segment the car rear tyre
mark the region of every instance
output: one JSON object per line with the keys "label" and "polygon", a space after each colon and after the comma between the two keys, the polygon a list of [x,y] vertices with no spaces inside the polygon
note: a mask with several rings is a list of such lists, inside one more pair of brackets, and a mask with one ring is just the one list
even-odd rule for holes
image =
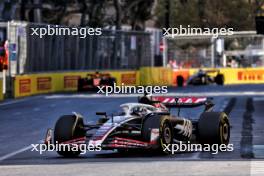
{"label": "car rear tyre", "polygon": [[83,91],[83,87],[84,83],[83,79],[78,79],[78,83],[77,90],[79,92]]}
{"label": "car rear tyre", "polygon": [[226,146],[229,142],[230,134],[230,126],[228,116],[223,112],[204,112],[201,116],[198,123],[198,134],[199,142],[202,144],[226,144]]}
{"label": "car rear tyre", "polygon": [[109,81],[109,85],[113,87],[116,82],[116,79],[114,78],[110,78]]}
{"label": "car rear tyre", "polygon": [[142,130],[142,136],[145,141],[150,141],[151,139],[151,133],[152,129],[159,129],[159,133],[158,144],[157,148],[153,148],[156,149],[161,153],[164,154],[168,154],[171,152],[166,150],[165,151],[165,146],[173,143],[173,131],[171,123],[168,117],[166,116],[155,115],[151,115],[144,120]]}
{"label": "car rear tyre", "polygon": [[[74,115],[63,115],[65,116],[60,117],[58,121],[56,123],[54,131],[54,143],[61,143],[75,139],[83,137],[85,137],[85,133],[83,119]],[[66,148],[66,150],[64,151],[57,151],[58,154],[61,155],[65,157],[74,157],[78,156],[81,152],[80,150],[76,151],[72,151],[70,148]]]}
{"label": "car rear tyre", "polygon": [[177,81],[176,79],[177,83],[178,88],[179,87],[183,87],[184,83],[184,78],[181,76],[177,76]]}
{"label": "car rear tyre", "polygon": [[217,74],[217,76],[215,78],[215,83],[218,85],[224,85],[224,75],[222,74]]}

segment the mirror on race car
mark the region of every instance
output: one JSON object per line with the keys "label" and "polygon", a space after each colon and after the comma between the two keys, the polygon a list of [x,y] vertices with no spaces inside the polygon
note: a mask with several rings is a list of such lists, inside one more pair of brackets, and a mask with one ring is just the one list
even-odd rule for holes
{"label": "mirror on race car", "polygon": [[103,116],[107,116],[106,112],[96,112],[96,115]]}

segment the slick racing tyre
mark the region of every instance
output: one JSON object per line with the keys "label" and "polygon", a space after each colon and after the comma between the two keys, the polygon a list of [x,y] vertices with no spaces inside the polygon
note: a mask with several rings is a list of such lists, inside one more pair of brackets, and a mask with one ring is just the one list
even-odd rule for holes
{"label": "slick racing tyre", "polygon": [[176,80],[178,88],[179,87],[183,87],[184,83],[184,79],[183,76],[177,76],[177,80]]}
{"label": "slick racing tyre", "polygon": [[[83,119],[74,115],[65,115],[61,117],[60,117],[58,121],[56,122],[54,132],[54,144],[56,144],[56,142],[60,144],[61,143],[75,139],[83,137],[85,137],[85,133]],[[67,146],[65,151],[57,151],[58,154],[63,156],[66,157],[74,157],[78,156],[81,152],[82,151],[73,151],[68,147]]]}
{"label": "slick racing tyre", "polygon": [[173,129],[170,121],[168,117],[166,116],[155,115],[151,115],[147,117],[146,118],[143,123],[142,132],[142,136],[145,141],[150,141],[151,139],[151,130],[153,129],[157,129],[159,130],[158,147],[153,149],[157,149],[160,153],[164,154],[168,154],[171,152],[166,150],[165,151],[165,146],[173,143]]}
{"label": "slick racing tyre", "polygon": [[200,143],[203,144],[226,144],[226,146],[229,142],[230,134],[230,126],[228,116],[223,112],[204,112],[201,116],[198,122],[198,138]]}
{"label": "slick racing tyre", "polygon": [[82,79],[78,79],[78,83],[77,90],[79,92],[83,91],[84,80]]}
{"label": "slick racing tyre", "polygon": [[215,78],[215,83],[218,85],[224,85],[224,75],[222,74],[217,74]]}
{"label": "slick racing tyre", "polygon": [[116,79],[114,78],[109,78],[109,86],[112,86],[113,87],[116,82]]}

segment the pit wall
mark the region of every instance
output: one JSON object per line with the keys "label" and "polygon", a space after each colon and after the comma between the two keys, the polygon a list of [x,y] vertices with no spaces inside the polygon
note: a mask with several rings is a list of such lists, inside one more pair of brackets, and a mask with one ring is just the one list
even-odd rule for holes
{"label": "pit wall", "polygon": [[[79,77],[85,77],[89,73],[95,73],[93,72],[64,72],[62,73],[56,73],[34,74],[18,75],[15,77],[14,88],[14,96],[15,98],[34,95],[38,94],[60,92],[73,91],[77,91],[77,81]],[[198,69],[189,69],[173,70],[169,68],[159,67],[143,67],[136,71],[108,71],[102,72],[111,74],[111,76],[115,77],[117,81],[117,85],[121,85],[122,82],[126,85],[145,85],[143,86],[152,85],[160,85],[175,86],[177,76],[181,76],[184,78],[185,84],[189,77],[198,71]],[[224,75],[225,79],[225,84],[257,84],[264,83],[264,67],[262,68],[225,68],[217,69]],[[0,100],[4,98],[0,92],[0,94]],[[2,83],[0,80],[0,85]],[[1,91],[2,86],[0,86]],[[211,70],[213,69],[207,68]]]}
{"label": "pit wall", "polygon": [[2,90],[3,86],[3,83],[1,78],[0,81],[0,101],[4,99],[3,92],[3,88]]}
{"label": "pit wall", "polygon": [[[79,78],[81,77],[85,77],[89,73],[95,73],[93,72],[65,72],[61,73],[56,73],[34,74],[18,75],[15,77],[14,90],[14,96],[15,98],[34,95],[39,94],[59,92],[76,91],[77,89],[77,83]],[[112,77],[116,77],[117,85],[121,85],[121,83],[123,83],[127,85],[138,85],[140,84],[139,79],[139,72],[137,71],[110,71],[104,73],[110,73]]]}

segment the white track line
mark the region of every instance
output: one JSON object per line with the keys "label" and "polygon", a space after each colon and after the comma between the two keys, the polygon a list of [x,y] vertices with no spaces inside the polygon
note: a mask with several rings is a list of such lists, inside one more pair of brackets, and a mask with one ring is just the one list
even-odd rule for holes
{"label": "white track line", "polygon": [[[33,148],[32,144],[28,145],[30,146],[25,147],[10,153],[0,157],[0,162],[7,159],[19,154],[29,150]],[[42,143],[43,143],[43,140],[40,140],[37,142]]]}
{"label": "white track line", "polygon": [[42,97],[41,94],[40,96],[26,97],[22,99],[19,99],[9,100],[5,102],[0,103],[0,106],[4,106],[18,103],[23,102],[34,99]]}
{"label": "white track line", "polygon": [[28,146],[23,148],[19,150],[12,152],[1,157],[0,158],[0,162],[7,159],[12,157],[16,155],[24,152],[33,148],[32,145],[30,145]]}
{"label": "white track line", "polygon": [[8,102],[0,103],[0,106],[10,105],[13,104],[23,102],[27,100],[25,99],[22,99],[18,100],[13,100]]}

